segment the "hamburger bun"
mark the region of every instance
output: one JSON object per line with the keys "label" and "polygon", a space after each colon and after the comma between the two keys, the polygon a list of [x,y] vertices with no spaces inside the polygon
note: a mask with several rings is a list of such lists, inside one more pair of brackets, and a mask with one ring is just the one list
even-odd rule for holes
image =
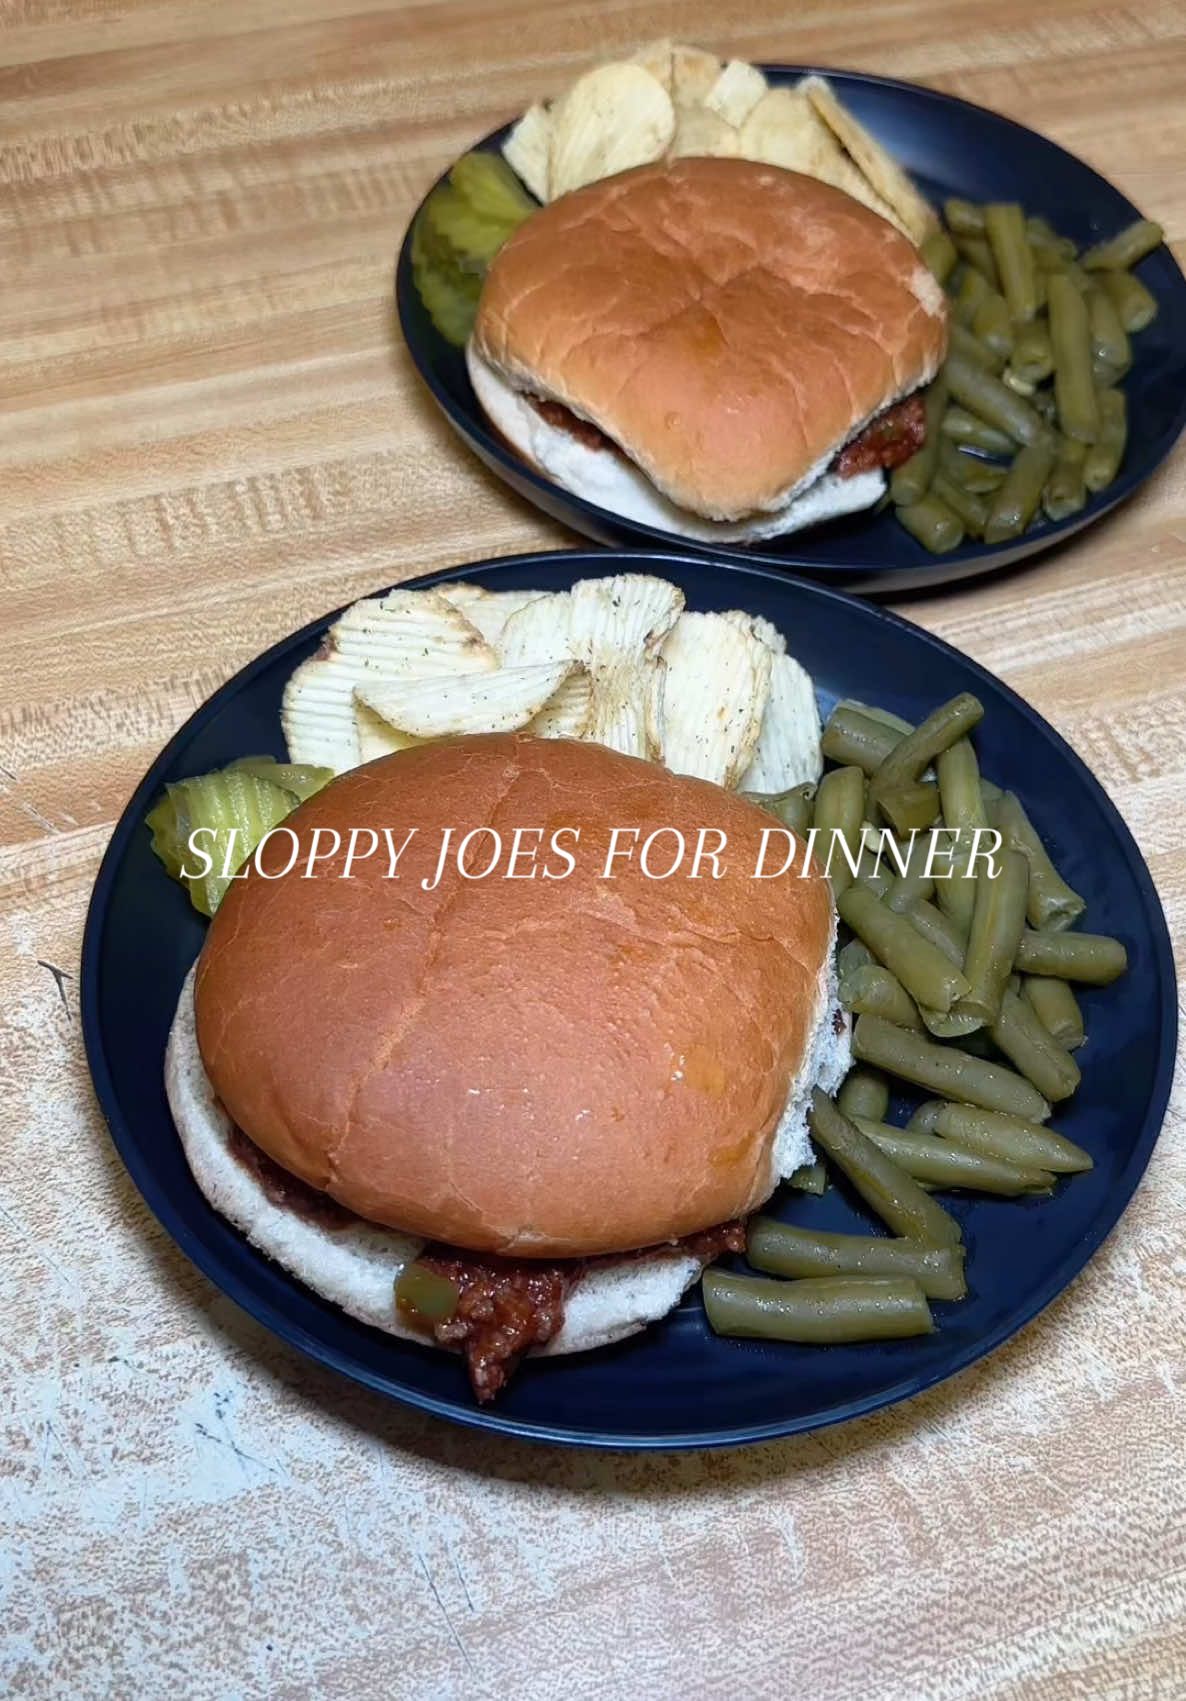
{"label": "hamburger bun", "polygon": [[[391,829],[395,847],[416,827],[391,880],[384,852],[341,876],[343,851],[318,864],[315,876],[249,874],[234,883],[214,918],[197,967],[193,1006],[198,1054],[213,1100],[269,1159],[373,1225],[479,1252],[548,1258],[630,1251],[667,1242],[749,1212],[805,1157],[804,1106],[812,1084],[842,1072],[846,1047],[834,1028],[829,976],[835,914],[822,874],[759,881],[750,877],[770,817],[734,794],[595,745],[514,735],[478,735],[411,749],[344,774],[288,818],[305,848],[314,829]],[[460,833],[489,823],[508,841],[516,828],[545,830],[581,829],[569,878],[504,878],[464,879],[453,869],[429,892],[446,826]],[[601,878],[612,827],[725,830],[722,878],[646,879],[632,857]],[[284,840],[267,846],[261,868],[274,874],[290,855]]]}
{"label": "hamburger bun", "polygon": [[733,522],[779,513],[820,476],[841,446],[887,406],[930,380],[946,352],[946,309],[942,291],[909,241],[880,216],[833,186],[778,167],[732,158],[691,157],[642,167],[587,185],[532,214],[499,250],[485,279],[472,339],[475,355],[512,389],[559,402],[607,435],[672,504],[710,520]]}

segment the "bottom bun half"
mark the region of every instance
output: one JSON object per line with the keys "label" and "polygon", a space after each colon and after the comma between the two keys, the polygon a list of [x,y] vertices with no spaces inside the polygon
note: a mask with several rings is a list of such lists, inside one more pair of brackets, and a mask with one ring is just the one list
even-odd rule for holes
{"label": "bottom bun half", "polygon": [[[207,1201],[256,1247],[315,1293],[363,1323],[423,1346],[439,1345],[428,1336],[405,1325],[396,1312],[393,1287],[403,1267],[420,1253],[425,1242],[352,1215],[340,1223],[320,1221],[272,1199],[259,1176],[234,1154],[234,1126],[212,1090],[196,1041],[192,969],[182,988],[167,1047],[165,1075],[167,1097],[191,1172]],[[675,1246],[595,1263],[568,1292],[563,1328],[538,1353],[547,1356],[591,1350],[632,1336],[671,1311],[702,1271],[703,1259]],[[772,1152],[778,1179],[784,1179],[812,1157],[805,1121],[812,1085],[834,1092],[850,1062],[848,1023],[839,1019],[833,973],[802,1073],[791,1089]]]}
{"label": "bottom bun half", "polygon": [[878,468],[843,478],[823,470],[779,508],[738,521],[715,520],[692,512],[668,500],[644,473],[624,455],[609,448],[593,448],[543,418],[526,397],[513,387],[470,346],[466,350],[470,379],[479,403],[498,432],[535,468],[586,501],[635,522],[702,541],[722,543],[754,542],[792,533],[875,505],[885,490],[885,475]]}

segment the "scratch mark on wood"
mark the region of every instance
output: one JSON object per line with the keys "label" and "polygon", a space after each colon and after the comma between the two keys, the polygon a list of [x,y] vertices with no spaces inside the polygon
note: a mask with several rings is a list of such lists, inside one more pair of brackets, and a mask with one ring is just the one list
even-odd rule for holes
{"label": "scratch mark on wood", "polygon": [[417,1551],[416,1557],[423,1576],[448,1629],[451,1639],[464,1659],[469,1670],[476,1677],[477,1673],[473,1661],[455,1626],[422,1553]]}
{"label": "scratch mark on wood", "polygon": [[68,1019],[73,1019],[65,986],[65,981],[74,979],[72,975],[50,962],[42,959],[36,959],[37,965],[48,971],[54,980],[64,1010]]}
{"label": "scratch mark on wood", "polygon": [[469,1589],[467,1580],[456,1557],[450,1552],[450,1557],[454,1570],[462,1589],[468,1610],[471,1614],[475,1613],[474,1603]]}

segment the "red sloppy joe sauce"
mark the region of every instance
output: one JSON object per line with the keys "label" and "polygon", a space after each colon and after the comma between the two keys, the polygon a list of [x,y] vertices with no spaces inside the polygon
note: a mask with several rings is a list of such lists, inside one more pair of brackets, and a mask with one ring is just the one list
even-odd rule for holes
{"label": "red sloppy joe sauce", "polygon": [[922,446],[926,436],[925,408],[921,395],[915,394],[883,411],[841,450],[832,469],[841,479],[878,468],[890,470],[904,463]]}

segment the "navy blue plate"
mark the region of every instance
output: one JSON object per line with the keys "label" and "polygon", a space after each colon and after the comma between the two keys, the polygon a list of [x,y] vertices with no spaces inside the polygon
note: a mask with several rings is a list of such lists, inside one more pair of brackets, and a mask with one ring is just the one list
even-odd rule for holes
{"label": "navy blue plate", "polygon": [[[418,582],[463,577],[492,587],[567,587],[579,578],[619,570],[656,570],[682,586],[693,609],[746,608],[779,624],[816,681],[823,710],[845,695],[859,696],[917,720],[937,702],[968,688],[981,697],[988,712],[976,739],[986,774],[1020,792],[1065,875],[1087,897],[1090,926],[1124,939],[1132,966],[1123,984],[1082,997],[1090,1039],[1080,1054],[1084,1083],[1058,1125],[1094,1154],[1096,1168],[1045,1199],[955,1201],[969,1250],[970,1297],[963,1305],[936,1305],[939,1330],[923,1340],[821,1349],[719,1340],[710,1333],[696,1292],[660,1327],[617,1347],[574,1358],[529,1363],[493,1409],[475,1407],[459,1359],[402,1342],[354,1322],[274,1266],[208,1206],[191,1177],[168,1111],[161,1078],[165,1043],[180,985],[203,940],[204,924],[152,855],[143,817],[165,781],[210,769],[248,752],[282,751],[278,714],[282,689],[294,666],[314,650],[327,621],[319,621],[270,649],[213,695],[166,746],[133,795],[112,837],[92,897],[83,950],[82,1013],[90,1069],[117,1148],[149,1206],[185,1252],[222,1290],[289,1343],[382,1393],[461,1422],[525,1437],[585,1445],[645,1448],[723,1445],[811,1430],[901,1400],[960,1370],[999,1345],[1067,1286],[1115,1223],[1143,1172],[1163,1117],[1173,1067],[1176,1025],[1175,981],[1168,932],[1150,877],[1127,828],[1083,763],[1031,708],[974,662],[888,611],[763,568],[726,568],[689,557],[592,552],[523,556],[456,569]],[[784,1217],[833,1228],[866,1223],[839,1188],[822,1198],[781,1197]]]}
{"label": "navy blue plate", "polygon": [[[396,293],[400,323],[415,366],[451,425],[486,465],[520,494],[574,531],[611,547],[689,550],[721,562],[768,564],[866,593],[938,585],[1018,562],[1064,540],[1132,494],[1161,465],[1186,424],[1186,280],[1168,248],[1160,247],[1136,271],[1161,303],[1157,320],[1133,340],[1134,364],[1126,380],[1131,435],[1119,477],[1078,514],[1058,524],[1041,523],[1016,541],[1002,545],[968,544],[945,556],[931,556],[887,512],[858,514],[801,534],[748,547],[697,544],[595,507],[532,469],[493,433],[473,393],[462,356],[434,328],[412,282],[409,237],[405,237],[397,266]],[[1140,215],[1130,201],[1090,167],[1052,142],[1000,115],[939,92],[889,79],[828,69],[824,73],[853,112],[907,168],[933,203],[954,195],[977,201],[1016,199],[1083,245],[1111,234]],[[809,67],[765,66],[771,83],[796,82]],[[505,127],[476,145],[496,151],[507,133]]]}

